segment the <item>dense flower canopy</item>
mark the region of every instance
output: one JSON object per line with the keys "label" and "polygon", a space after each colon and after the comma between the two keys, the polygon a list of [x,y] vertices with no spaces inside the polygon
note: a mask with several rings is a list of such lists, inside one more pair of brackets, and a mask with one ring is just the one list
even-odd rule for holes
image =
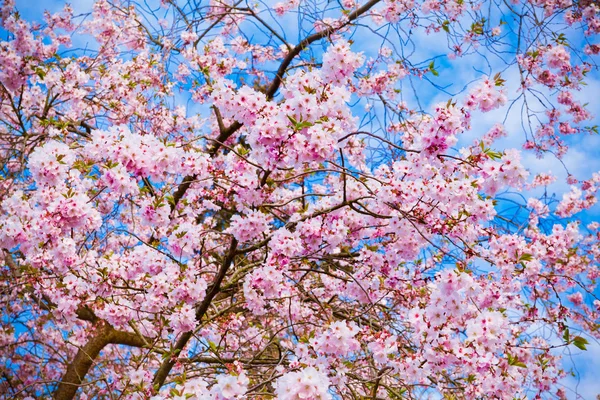
{"label": "dense flower canopy", "polygon": [[[0,82],[0,246],[1,250],[0,398],[271,399],[567,398],[560,350],[569,347],[583,349],[600,336],[600,302],[595,284],[600,274],[600,224],[579,216],[596,203],[600,173],[588,179],[569,175],[570,190],[558,202],[537,193],[557,179],[552,173],[532,175],[522,163],[524,153],[561,160],[573,135],[598,134],[590,108],[580,99],[581,88],[596,69],[596,36],[600,31],[600,5],[591,0],[409,0],[248,2],[241,0],[135,2],[123,0],[96,0],[88,13],[77,15],[69,5],[37,22],[23,18],[13,0],[1,3]],[[441,63],[451,64],[467,57],[497,57],[505,68],[482,73],[454,96],[435,83]],[[522,130],[512,132],[500,117],[492,127],[481,128],[477,118],[507,107],[521,107]],[[418,97],[408,95],[415,81],[429,82],[441,102],[423,110]],[[446,53],[421,61],[415,53],[425,36],[449,44]],[[500,193],[522,192],[512,213]],[[497,142],[513,136],[521,148],[496,148]]]}

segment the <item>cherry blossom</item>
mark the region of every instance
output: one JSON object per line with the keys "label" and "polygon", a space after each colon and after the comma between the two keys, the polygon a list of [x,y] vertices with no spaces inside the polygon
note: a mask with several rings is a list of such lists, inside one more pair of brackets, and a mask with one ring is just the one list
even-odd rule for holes
{"label": "cherry blossom", "polygon": [[[246,399],[519,398],[567,398],[565,352],[586,349],[600,338],[599,259],[600,224],[594,219],[600,173],[584,169],[564,171],[570,147],[588,146],[598,133],[585,85],[596,80],[600,8],[588,1],[516,0],[500,5],[488,1],[422,0],[346,0],[321,5],[299,1],[257,4],[212,0],[201,7],[165,0],[155,10],[132,2],[98,0],[41,13],[39,20],[17,2],[6,0],[0,7],[0,23],[5,34],[0,44],[0,246],[2,251],[0,341],[0,398]],[[531,165],[536,156],[545,164]]]}

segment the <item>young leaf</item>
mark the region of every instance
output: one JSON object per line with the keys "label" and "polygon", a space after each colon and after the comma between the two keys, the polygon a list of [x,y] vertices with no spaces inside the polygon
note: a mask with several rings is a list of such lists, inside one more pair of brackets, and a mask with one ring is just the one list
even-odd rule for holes
{"label": "young leaf", "polygon": [[587,351],[586,345],[590,343],[584,338],[580,336],[577,336],[573,338],[573,342],[572,343],[578,348],[585,351],[586,349]]}

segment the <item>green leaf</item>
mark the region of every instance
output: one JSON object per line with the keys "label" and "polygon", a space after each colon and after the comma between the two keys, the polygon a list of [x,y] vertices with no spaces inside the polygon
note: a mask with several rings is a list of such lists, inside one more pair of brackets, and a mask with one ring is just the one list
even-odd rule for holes
{"label": "green leaf", "polygon": [[298,130],[304,129],[305,128],[312,127],[314,124],[308,121],[303,121],[296,124],[295,128]]}
{"label": "green leaf", "polygon": [[584,338],[580,336],[577,336],[573,338],[573,342],[572,343],[578,348],[585,351],[586,349],[587,351],[586,345],[590,343]]}
{"label": "green leaf", "polygon": [[507,354],[507,358],[508,362],[509,365],[518,367],[523,368],[527,368],[527,366],[522,362],[518,360],[518,358],[510,354]]}
{"label": "green leaf", "polygon": [[287,117],[292,124],[295,125],[297,124],[297,122],[294,117],[293,117],[289,115],[287,115]]}
{"label": "green leaf", "polygon": [[43,80],[45,78],[46,74],[46,73],[42,68],[38,67],[35,68],[35,72],[39,77],[39,78]]}
{"label": "green leaf", "polygon": [[500,73],[497,73],[494,77],[495,86],[503,86],[506,81],[503,79],[502,78]]}
{"label": "green leaf", "polygon": [[533,258],[532,254],[526,253],[525,253],[520,256],[519,261],[529,261],[533,260]]}
{"label": "green leaf", "polygon": [[569,334],[569,329],[567,328],[566,327],[563,335],[563,339],[568,343],[570,338],[569,336],[570,332]]}
{"label": "green leaf", "polygon": [[314,125],[312,122],[300,120],[300,121],[294,120],[296,119],[288,115],[287,118],[289,119],[293,126],[294,130],[298,131],[303,129],[306,128],[312,127]]}
{"label": "green leaf", "polygon": [[476,22],[472,24],[471,27],[470,31],[475,34],[479,35],[483,34],[483,23],[481,22]]}
{"label": "green leaf", "polygon": [[498,160],[502,158],[503,154],[499,152],[494,151],[490,149],[486,149],[483,151],[490,159],[494,160]]}

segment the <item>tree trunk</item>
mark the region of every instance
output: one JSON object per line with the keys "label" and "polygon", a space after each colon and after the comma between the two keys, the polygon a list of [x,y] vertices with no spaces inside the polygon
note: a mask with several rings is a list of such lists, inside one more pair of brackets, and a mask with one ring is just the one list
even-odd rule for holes
{"label": "tree trunk", "polygon": [[54,400],[71,400],[75,395],[84,378],[102,349],[111,342],[111,336],[114,331],[112,327],[104,321],[100,321],[95,327],[92,338],[81,348],[78,351],[74,359],[69,364],[66,372],[60,382],[54,396]]}

